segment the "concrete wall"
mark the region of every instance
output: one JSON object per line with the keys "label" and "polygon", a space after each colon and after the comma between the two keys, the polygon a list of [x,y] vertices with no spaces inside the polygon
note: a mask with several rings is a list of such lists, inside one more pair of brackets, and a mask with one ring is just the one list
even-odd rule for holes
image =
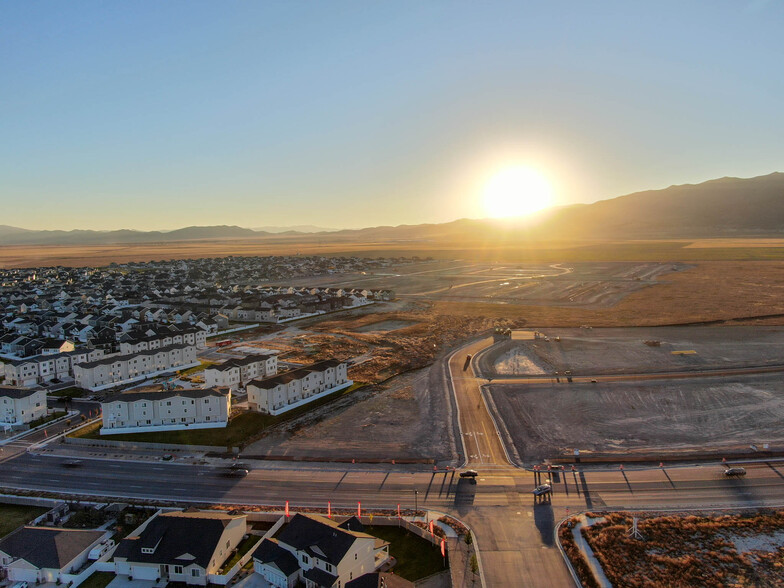
{"label": "concrete wall", "polygon": [[[141,442],[131,442],[101,439],[92,439],[69,437],[64,437],[64,442],[68,444],[97,447],[133,449],[147,449],[160,450],[174,452],[225,452],[227,448],[224,446],[209,446],[172,444]],[[240,448],[232,448],[238,452]]]}

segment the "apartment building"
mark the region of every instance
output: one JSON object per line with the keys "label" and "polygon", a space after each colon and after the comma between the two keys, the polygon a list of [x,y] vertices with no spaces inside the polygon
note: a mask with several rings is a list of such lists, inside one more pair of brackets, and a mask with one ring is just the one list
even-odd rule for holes
{"label": "apartment building", "polygon": [[220,386],[237,387],[243,387],[252,380],[274,376],[278,370],[277,356],[271,355],[258,354],[239,359],[231,359],[220,364],[210,366],[204,370],[205,386],[210,387]]}
{"label": "apartment building", "polygon": [[247,385],[249,409],[268,414],[277,415],[310,402],[353,384],[347,375],[347,363],[331,359],[319,362],[267,378],[251,381]]}
{"label": "apartment building", "polygon": [[45,384],[55,379],[74,378],[73,367],[77,364],[96,361],[102,359],[106,353],[101,349],[80,349],[56,354],[41,355],[18,360],[4,359],[4,370],[6,381],[10,385],[26,387]]}
{"label": "apartment building", "polygon": [[188,345],[180,344],[153,350],[143,351],[133,354],[112,356],[94,361],[79,364],[74,366],[74,376],[76,385],[89,390],[95,391],[130,383],[145,380],[157,375],[199,365],[196,347]]}
{"label": "apartment building", "polygon": [[100,431],[101,436],[114,434],[226,427],[230,413],[231,389],[199,389],[122,393],[102,401],[102,427]]}
{"label": "apartment building", "polygon": [[22,426],[47,414],[46,394],[44,390],[37,390],[4,386],[0,386],[0,426]]}

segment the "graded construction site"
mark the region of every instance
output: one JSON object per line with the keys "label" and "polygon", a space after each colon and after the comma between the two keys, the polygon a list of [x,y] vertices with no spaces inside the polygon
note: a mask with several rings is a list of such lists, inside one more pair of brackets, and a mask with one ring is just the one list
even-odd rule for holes
{"label": "graded construction site", "polygon": [[670,456],[692,454],[711,454],[719,456],[765,449],[784,450],[784,396],[780,385],[784,362],[778,351],[784,344],[784,327],[668,327],[636,329],[545,329],[536,340],[503,341],[477,357],[474,364],[477,374],[486,379],[485,394],[515,458],[523,463],[574,455],[576,449],[582,456],[635,454],[641,456]]}

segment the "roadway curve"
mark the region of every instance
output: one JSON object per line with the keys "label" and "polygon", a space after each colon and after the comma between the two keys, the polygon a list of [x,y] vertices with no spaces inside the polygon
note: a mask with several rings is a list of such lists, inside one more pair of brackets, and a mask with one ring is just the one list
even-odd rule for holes
{"label": "roadway curve", "polygon": [[355,508],[358,500],[367,508],[421,507],[443,511],[464,520],[475,532],[485,586],[572,586],[572,580],[554,543],[554,525],[569,512],[605,508],[666,508],[784,505],[784,471],[780,463],[766,462],[747,465],[748,475],[742,479],[725,479],[720,465],[660,469],[592,470],[551,474],[554,488],[552,500],[536,502],[529,492],[541,478],[510,465],[479,391],[485,380],[474,377],[471,367],[463,371],[466,354],[474,354],[491,343],[490,339],[472,342],[445,359],[447,382],[454,390],[467,465],[480,471],[477,484],[459,478],[454,471],[414,471],[402,466],[370,466],[333,464],[281,464],[261,462],[245,479],[223,478],[215,467],[145,462],[111,454],[84,459],[81,468],[65,468],[66,457],[24,452],[6,456],[0,468],[0,486],[11,489],[94,496],[201,503],[281,506],[287,499],[293,506],[325,506],[329,499],[335,507]]}

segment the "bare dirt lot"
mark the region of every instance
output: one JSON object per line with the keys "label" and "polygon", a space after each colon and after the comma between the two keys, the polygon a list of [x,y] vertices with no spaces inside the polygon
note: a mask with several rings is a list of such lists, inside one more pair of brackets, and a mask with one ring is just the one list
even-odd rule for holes
{"label": "bare dirt lot", "polygon": [[490,395],[520,457],[526,463],[579,450],[583,453],[627,453],[632,452],[656,454],[691,451],[711,451],[767,443],[774,447],[784,445],[784,393],[780,389],[781,375],[718,378],[701,378],[640,383],[620,382],[590,384],[490,385]]}
{"label": "bare dirt lot", "polygon": [[712,327],[672,327],[629,329],[543,329],[542,333],[548,337],[532,341],[513,341],[497,347],[480,357],[480,371],[487,377],[564,373],[570,369],[574,375],[693,371],[711,369],[774,365],[784,364],[784,327],[716,326]]}
{"label": "bare dirt lot", "polygon": [[312,457],[326,459],[397,459],[432,459],[437,462],[453,460],[456,454],[455,441],[452,429],[451,402],[443,382],[428,369],[415,371],[398,377],[385,386],[371,386],[357,392],[344,402],[311,413],[289,424],[246,448],[245,454],[258,455]]}

